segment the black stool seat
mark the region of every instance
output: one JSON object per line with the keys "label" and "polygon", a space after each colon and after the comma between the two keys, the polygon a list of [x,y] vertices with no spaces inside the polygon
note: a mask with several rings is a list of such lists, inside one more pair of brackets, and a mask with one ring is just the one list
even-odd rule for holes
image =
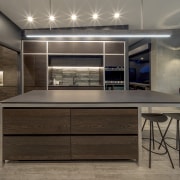
{"label": "black stool seat", "polygon": [[165,115],[177,120],[180,120],[180,113],[164,113]]}
{"label": "black stool seat", "polygon": [[153,121],[156,122],[160,122],[158,123],[163,122],[164,122],[168,119],[166,115],[159,113],[143,113],[142,116],[143,117],[147,120]]}

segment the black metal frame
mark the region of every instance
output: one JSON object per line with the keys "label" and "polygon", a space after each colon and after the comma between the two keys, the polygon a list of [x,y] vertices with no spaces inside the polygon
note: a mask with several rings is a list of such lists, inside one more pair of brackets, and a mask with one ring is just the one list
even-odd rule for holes
{"label": "black metal frame", "polygon": [[[167,146],[168,146],[175,150],[179,151],[179,168],[180,166],[180,133],[179,129],[180,131],[179,122],[180,120],[178,119],[174,119],[177,121],[176,130],[176,139],[175,139],[176,141],[176,148],[172,146],[167,143],[166,142]],[[158,149],[160,149],[162,145],[162,143],[164,140],[169,138],[170,137],[166,137],[166,135],[170,126],[172,122],[173,118],[171,118],[169,123],[168,124],[168,125],[162,138],[160,145],[159,145]],[[170,138],[170,139],[174,139],[174,138]]]}
{"label": "black metal frame", "polygon": [[[143,146],[143,148],[144,148],[149,151],[149,168],[151,168],[151,153],[160,154],[158,155],[163,155],[167,153],[173,169],[174,169],[174,165],[171,158],[169,151],[167,147],[167,144],[165,140],[164,135],[163,135],[160,127],[158,122],[156,122],[157,124],[157,126],[159,130],[161,137],[162,138],[161,143],[160,143],[154,139],[154,128],[153,121],[150,120],[150,132],[148,140],[149,138],[149,149],[148,149]],[[164,147],[166,151],[163,153],[157,153],[152,151],[152,147],[151,143],[153,140],[153,149],[155,149],[155,142],[159,143],[160,144],[159,147],[162,146]],[[142,132],[144,129],[145,125],[147,121],[147,119],[145,119],[145,121],[142,127]],[[164,142],[164,146],[162,145]]]}

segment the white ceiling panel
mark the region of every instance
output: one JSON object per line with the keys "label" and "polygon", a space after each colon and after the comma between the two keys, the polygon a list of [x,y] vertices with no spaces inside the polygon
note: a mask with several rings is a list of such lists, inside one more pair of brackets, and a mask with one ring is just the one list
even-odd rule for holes
{"label": "white ceiling panel", "polygon": [[[143,0],[143,16],[141,16],[141,0],[51,0],[52,7],[51,12],[55,15],[56,19],[55,23],[51,24],[53,28],[67,27],[90,26],[123,25],[129,25],[129,29],[140,29],[142,25],[143,25],[143,29],[180,29],[180,0]],[[50,27],[48,17],[50,10],[50,5],[49,0],[0,0],[0,10],[16,24],[21,28],[24,29],[49,28]],[[35,18],[35,22],[33,24],[27,23],[26,17],[30,14]],[[99,20],[95,22],[92,20],[91,16],[93,12],[99,13]],[[118,21],[113,20],[113,12],[119,12],[121,16]],[[71,22],[70,16],[72,13],[76,13],[78,17],[76,22]],[[141,18],[143,18],[143,24],[141,22]]]}

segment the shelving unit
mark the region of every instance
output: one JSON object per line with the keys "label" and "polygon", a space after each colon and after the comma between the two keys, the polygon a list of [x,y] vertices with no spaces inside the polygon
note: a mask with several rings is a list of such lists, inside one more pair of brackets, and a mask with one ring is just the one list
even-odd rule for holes
{"label": "shelving unit", "polygon": [[105,45],[105,83],[105,90],[124,90],[125,88],[125,43],[121,42],[106,42]]}
{"label": "shelving unit", "polygon": [[65,86],[103,86],[103,78],[102,80],[103,67],[64,67],[60,66],[62,67],[48,67],[49,75],[49,85],[47,86],[60,86],[58,87]]}
{"label": "shelving unit", "polygon": [[[26,40],[22,42],[23,52],[23,66],[22,66],[24,78],[22,83],[24,91],[25,92],[32,90],[41,89],[51,90],[56,89],[102,89],[107,90],[112,89],[125,89],[125,73],[126,69],[125,64],[125,41],[57,41],[46,41]],[[117,79],[114,80],[112,75],[111,74],[117,73]]]}

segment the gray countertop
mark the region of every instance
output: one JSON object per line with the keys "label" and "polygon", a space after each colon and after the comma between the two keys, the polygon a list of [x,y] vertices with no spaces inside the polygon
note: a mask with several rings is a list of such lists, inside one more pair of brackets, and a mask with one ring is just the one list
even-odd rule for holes
{"label": "gray countertop", "polygon": [[10,104],[19,103],[26,103],[53,104],[97,104],[120,103],[124,104],[129,103],[142,104],[161,103],[165,104],[166,103],[176,104],[180,104],[180,96],[176,95],[172,95],[158,92],[145,90],[147,91],[139,90],[129,90],[125,91],[117,90],[108,91],[100,90],[48,90],[50,91],[44,90],[36,90],[29,92],[0,102],[3,104],[7,104],[6,103]]}

